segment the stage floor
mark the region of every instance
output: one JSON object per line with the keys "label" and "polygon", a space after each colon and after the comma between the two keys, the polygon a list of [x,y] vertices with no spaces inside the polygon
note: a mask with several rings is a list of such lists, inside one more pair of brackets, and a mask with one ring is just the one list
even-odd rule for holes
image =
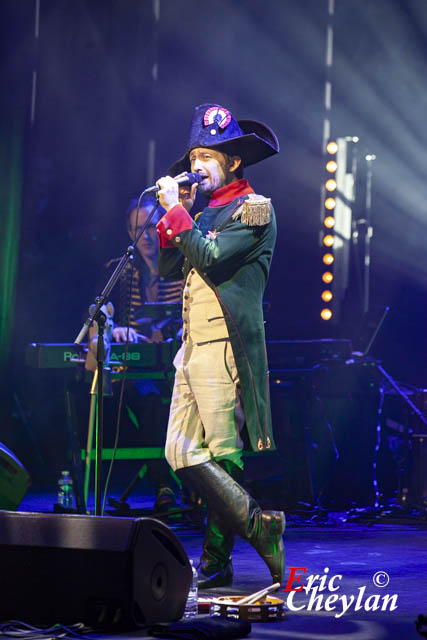
{"label": "stage floor", "polygon": [[[421,637],[415,629],[415,621],[419,614],[427,615],[427,520],[420,518],[405,522],[366,524],[362,522],[349,524],[344,522],[341,517],[329,517],[321,525],[290,515],[284,539],[286,551],[286,571],[281,590],[275,594],[285,602],[285,620],[266,623],[253,622],[250,637],[255,640],[267,638],[284,638],[328,640],[334,638],[357,640],[379,640],[385,638],[415,639]],[[233,559],[235,578],[233,587],[200,592],[202,596],[250,594],[271,583],[268,570],[257,554],[245,541],[237,538]],[[199,519],[188,516],[163,519],[181,541],[188,555],[197,564],[203,537]],[[52,512],[56,494],[48,489],[30,488],[18,511],[41,512]],[[136,491],[129,501],[132,515],[148,515],[153,501],[150,492]],[[310,576],[320,576],[308,592],[302,591],[293,593],[285,590],[292,568],[300,568],[294,574],[302,575],[301,583],[306,585]],[[131,633],[96,635],[97,638],[118,637],[136,638],[151,637],[144,630]],[[110,496],[117,499],[119,495],[112,492]],[[94,505],[92,495],[88,507]]]}

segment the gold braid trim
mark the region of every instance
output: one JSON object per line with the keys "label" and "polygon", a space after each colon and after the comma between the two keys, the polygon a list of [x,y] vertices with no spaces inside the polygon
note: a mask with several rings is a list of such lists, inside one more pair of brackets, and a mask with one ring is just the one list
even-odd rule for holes
{"label": "gold braid trim", "polygon": [[236,220],[240,217],[242,223],[251,226],[264,226],[270,222],[271,204],[271,199],[257,194],[249,194],[247,200],[236,210],[232,216],[232,220]]}

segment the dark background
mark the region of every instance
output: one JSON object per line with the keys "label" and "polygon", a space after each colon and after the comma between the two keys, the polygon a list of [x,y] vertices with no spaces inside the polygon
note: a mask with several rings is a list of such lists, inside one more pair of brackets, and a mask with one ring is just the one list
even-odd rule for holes
{"label": "dark background", "polygon": [[[212,0],[206,3],[194,0],[40,0],[39,38],[34,40],[35,1],[3,0],[0,6],[2,143],[10,157],[18,145],[21,152],[21,193],[19,247],[13,329],[8,338],[9,354],[4,363],[3,440],[24,457],[27,434],[12,398],[14,393],[31,421],[31,386],[49,413],[39,439],[53,441],[64,429],[60,412],[48,409],[63,387],[60,372],[47,384],[42,372],[31,377],[24,367],[24,346],[31,341],[73,342],[91,303],[100,264],[122,254],[127,244],[123,219],[128,200],[157,179],[185,149],[193,106],[207,101],[223,104],[238,118],[259,119],[269,124],[278,135],[282,153],[246,171],[255,191],[272,197],[278,219],[278,242],[265,299],[271,303],[266,337],[278,339],[351,337],[360,318],[344,327],[320,321],[320,287],[319,212],[323,166],[321,153],[325,72],[324,66],[328,0]],[[335,0],[333,73],[331,132],[333,136],[359,136],[361,152],[375,153],[372,201],[371,305],[390,305],[390,312],[371,352],[396,379],[427,388],[426,345],[427,210],[426,147],[427,3],[423,0]],[[31,123],[33,70],[38,78]]]}

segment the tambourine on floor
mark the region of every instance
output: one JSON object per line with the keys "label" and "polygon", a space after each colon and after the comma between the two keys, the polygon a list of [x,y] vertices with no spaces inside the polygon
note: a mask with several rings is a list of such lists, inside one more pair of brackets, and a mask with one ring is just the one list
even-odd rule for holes
{"label": "tambourine on floor", "polygon": [[284,601],[274,596],[267,595],[250,604],[240,604],[241,596],[225,596],[212,599],[209,612],[211,616],[221,616],[253,622],[271,622],[283,619],[285,614],[284,605]]}

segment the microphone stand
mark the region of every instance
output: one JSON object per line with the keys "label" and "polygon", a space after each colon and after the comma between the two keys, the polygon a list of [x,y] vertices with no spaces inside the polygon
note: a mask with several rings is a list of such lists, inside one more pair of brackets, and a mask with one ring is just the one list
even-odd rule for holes
{"label": "microphone stand", "polygon": [[[95,493],[95,515],[102,515],[101,502],[102,467],[103,432],[103,391],[104,363],[105,354],[104,343],[104,332],[106,317],[101,308],[105,303],[110,293],[120,277],[123,270],[129,261],[134,257],[135,249],[139,239],[144,232],[159,206],[159,201],[153,208],[132,244],[128,247],[107,283],[101,292],[95,299],[95,307],[91,314],[85,321],[74,343],[79,346],[95,320],[98,326],[97,359],[97,370],[98,374],[97,389],[97,410],[96,433],[96,443],[95,466],[96,470]],[[146,189],[141,195],[136,209],[139,210],[139,205],[143,195],[148,191]]]}

